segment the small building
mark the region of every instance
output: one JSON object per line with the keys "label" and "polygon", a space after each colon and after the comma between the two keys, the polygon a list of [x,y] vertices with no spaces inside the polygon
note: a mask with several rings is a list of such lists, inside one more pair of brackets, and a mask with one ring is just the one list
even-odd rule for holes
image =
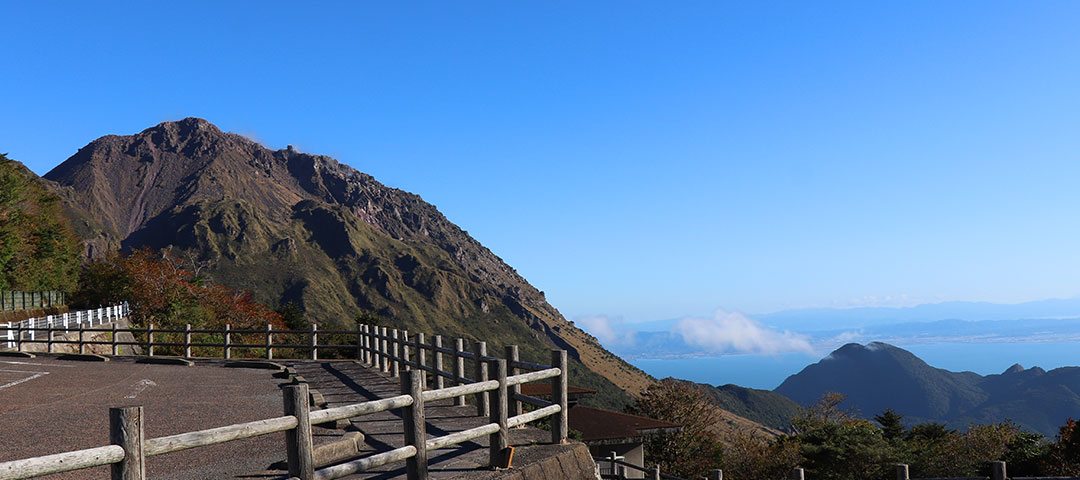
{"label": "small building", "polygon": [[[645,467],[643,442],[646,436],[667,433],[673,433],[682,430],[682,426],[673,423],[635,415],[580,405],[574,405],[569,410],[568,420],[569,428],[582,432],[582,441],[587,445],[593,457],[608,457],[613,452],[625,462]],[[628,468],[626,478],[645,478],[645,474]],[[615,473],[605,471],[611,467],[600,462],[602,473]]]}

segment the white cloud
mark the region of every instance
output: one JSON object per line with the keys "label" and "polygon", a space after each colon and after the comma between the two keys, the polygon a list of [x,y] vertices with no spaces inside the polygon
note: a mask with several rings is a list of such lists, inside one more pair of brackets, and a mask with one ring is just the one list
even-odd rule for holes
{"label": "white cloud", "polygon": [[601,344],[609,347],[632,341],[633,332],[626,328],[624,321],[620,318],[612,318],[604,315],[586,316],[585,317],[575,318],[575,324],[587,332],[597,337]]}
{"label": "white cloud", "polygon": [[758,322],[741,314],[718,311],[713,319],[695,318],[685,318],[674,327],[674,331],[682,336],[686,344],[703,348],[714,353],[764,353],[768,354],[788,352],[805,352],[809,353],[813,351],[810,344],[805,336],[788,331],[781,332],[767,328]]}

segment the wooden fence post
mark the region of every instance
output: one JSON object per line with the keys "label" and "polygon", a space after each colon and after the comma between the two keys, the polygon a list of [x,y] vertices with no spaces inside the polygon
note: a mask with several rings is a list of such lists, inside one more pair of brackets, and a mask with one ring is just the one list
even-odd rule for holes
{"label": "wooden fence post", "polygon": [[51,353],[53,346],[53,333],[54,335],[52,316],[46,316],[46,330],[47,336],[46,340],[47,346],[47,353]]}
{"label": "wooden fence post", "polygon": [[153,328],[154,328],[153,324],[149,324],[147,331],[147,351],[149,356],[153,356],[154,352],[153,337]]}
{"label": "wooden fence post", "polygon": [[1006,462],[1002,461],[994,461],[991,465],[991,480],[1005,480],[1008,478],[1006,472]]}
{"label": "wooden fence post", "polygon": [[364,333],[361,327],[360,323],[356,323],[356,361],[364,361]]}
{"label": "wooden fence post", "polygon": [[897,480],[910,480],[909,473],[909,466],[906,464],[896,464],[896,476]]}
{"label": "wooden fence post", "polygon": [[392,355],[390,359],[391,369],[391,376],[396,378],[400,376],[400,364],[401,350],[399,342],[399,333],[398,329],[392,329],[391,337],[392,343],[391,349]]}
{"label": "wooden fence post", "polygon": [[374,364],[372,340],[371,334],[372,326],[365,324],[364,328],[365,340],[364,338],[365,346],[365,363],[373,366]]}
{"label": "wooden fence post", "polygon": [[224,327],[224,337],[223,358],[227,360],[231,358],[231,324],[226,323]]}
{"label": "wooden fence post", "polygon": [[416,454],[406,460],[407,474],[407,480],[428,480],[427,463],[424,402],[420,376],[422,371],[415,369],[405,372],[401,377],[401,393],[410,395],[413,400],[412,405],[402,408],[402,415],[404,426],[405,444],[413,446],[416,450]]}
{"label": "wooden fence post", "polygon": [[266,353],[266,360],[273,360],[273,340],[272,325],[267,323],[265,343]]}
{"label": "wooden fence post", "polygon": [[508,423],[507,407],[508,401],[507,372],[507,363],[505,359],[492,360],[490,366],[495,372],[495,377],[499,384],[498,389],[489,392],[489,401],[492,405],[490,415],[490,423],[496,423],[500,429],[489,436],[489,466],[505,468],[509,467],[507,460],[508,452]]}
{"label": "wooden fence post", "polygon": [[399,335],[399,339],[401,346],[401,351],[399,371],[408,371],[412,368],[407,364],[411,362],[411,353],[410,347],[406,344],[409,340],[409,333],[407,329],[402,329]]}
{"label": "wooden fence post", "polygon": [[560,375],[552,378],[552,402],[556,404],[560,405],[560,411],[552,417],[551,423],[552,443],[559,444],[565,443],[568,435],[568,398],[567,394],[568,384],[568,363],[567,352],[564,350],[551,350],[552,366],[560,369]]}
{"label": "wooden fence post", "polygon": [[113,322],[111,328],[112,332],[111,345],[111,353],[114,357],[118,355],[118,350],[117,339],[118,333],[117,322]]}
{"label": "wooden fence post", "polygon": [[184,358],[191,358],[191,325],[189,324],[185,324],[184,341]]}
{"label": "wooden fence post", "polygon": [[111,479],[116,480],[146,480],[144,442],[143,411],[141,406],[130,407],[110,408],[110,443],[123,447],[125,455],[123,461],[111,465]]}
{"label": "wooden fence post", "polygon": [[416,343],[416,360],[421,380],[421,388],[425,390],[427,389],[427,373],[424,368],[426,365],[426,356],[424,348],[425,337],[424,333],[418,333],[415,335]]}
{"label": "wooden fence post", "polygon": [[17,323],[15,328],[16,330],[16,341],[15,339],[16,350],[20,352],[22,351],[22,341],[23,331],[22,322]]}
{"label": "wooden fence post", "polygon": [[287,462],[289,475],[304,480],[312,480],[314,475],[313,448],[311,426],[309,415],[309,399],[308,384],[287,385],[284,390],[284,414],[296,417],[298,422],[297,427],[286,431]]}
{"label": "wooden fence post", "polygon": [[[514,376],[520,374],[520,369],[513,364],[519,361],[519,351],[517,345],[509,345],[504,347],[506,357],[508,364],[509,375]],[[520,384],[510,387],[509,416],[517,416],[522,414],[522,403],[514,397],[520,394]]]}
{"label": "wooden fence post", "polygon": [[[461,354],[464,350],[464,339],[456,337],[453,357],[454,369],[454,386],[458,386],[462,384],[465,373],[465,367],[464,358]],[[466,406],[466,400],[464,396],[455,397],[455,406]]]}
{"label": "wooden fence post", "polygon": [[[442,342],[442,335],[434,335],[433,340],[433,368],[438,372],[442,372],[444,367],[443,364],[443,359],[442,352],[438,350],[443,347]],[[437,372],[434,376],[436,384],[436,389],[440,389],[444,388],[444,376]]]}
{"label": "wooden fence post", "polygon": [[311,360],[318,360],[318,355],[317,351],[318,343],[317,325],[314,323],[312,323],[310,333],[310,356]]}
{"label": "wooden fence post", "polygon": [[[480,382],[487,381],[489,373],[487,364],[483,359],[487,354],[486,341],[478,341],[474,343],[475,365],[475,381]],[[481,392],[476,394],[477,408],[477,416],[486,417],[490,416],[490,404],[488,396],[486,392]]]}
{"label": "wooden fence post", "polygon": [[385,373],[390,373],[389,348],[388,327],[381,327],[381,350],[380,354],[381,360],[381,371]]}

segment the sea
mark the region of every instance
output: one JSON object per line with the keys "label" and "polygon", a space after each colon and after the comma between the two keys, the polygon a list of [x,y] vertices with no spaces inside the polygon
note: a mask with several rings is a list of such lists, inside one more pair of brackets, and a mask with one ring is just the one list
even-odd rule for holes
{"label": "sea", "polygon": [[[674,377],[712,385],[734,384],[749,388],[773,390],[789,376],[797,373],[807,366],[817,362],[829,354],[831,349],[812,353],[805,352],[776,354],[732,354],[709,357],[698,357],[663,359],[637,359],[629,362],[657,378]],[[1037,366],[1047,370],[1064,366],[1080,366],[1080,343],[1073,342],[1008,343],[1004,342],[945,342],[905,345],[895,345],[911,352],[932,366],[953,371],[970,371],[983,375],[1001,373],[1017,362],[1025,368]]]}

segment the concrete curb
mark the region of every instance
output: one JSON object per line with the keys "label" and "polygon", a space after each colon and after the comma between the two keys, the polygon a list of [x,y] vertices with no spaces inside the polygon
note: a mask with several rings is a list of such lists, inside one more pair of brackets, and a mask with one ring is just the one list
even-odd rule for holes
{"label": "concrete curb", "polygon": [[0,351],[0,357],[7,357],[30,358],[34,358],[37,356],[29,352],[9,351]]}
{"label": "concrete curb", "polygon": [[191,367],[195,365],[193,361],[178,357],[152,357],[146,356],[136,358],[135,363],[146,364],[178,365]]}
{"label": "concrete curb", "polygon": [[110,361],[109,358],[101,355],[91,354],[64,354],[57,357],[58,360],[81,361],[106,362]]}
{"label": "concrete curb", "polygon": [[249,368],[273,370],[277,373],[282,372],[286,370],[284,366],[275,362],[260,360],[237,360],[233,361],[227,361],[223,366],[227,368]]}

